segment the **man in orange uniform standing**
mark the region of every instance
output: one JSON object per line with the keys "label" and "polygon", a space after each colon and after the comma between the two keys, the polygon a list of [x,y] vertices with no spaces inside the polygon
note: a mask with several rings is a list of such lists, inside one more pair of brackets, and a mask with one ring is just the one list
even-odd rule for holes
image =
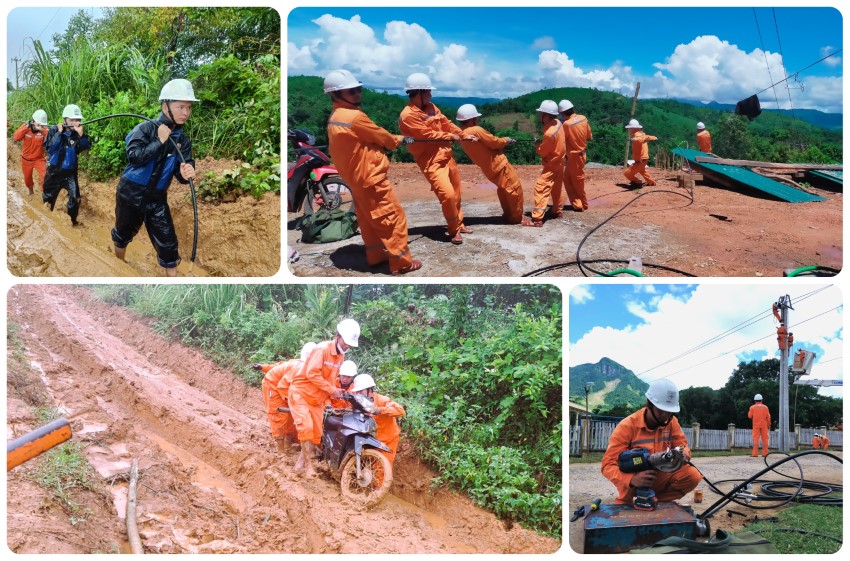
{"label": "man in orange uniform standing", "polygon": [[761,438],[762,446],[762,455],[767,457],[769,445],[769,430],[771,422],[771,418],[769,408],[761,402],[763,399],[761,394],[755,394],[754,399],[755,403],[749,408],[748,416],[752,421],[752,430],[753,442],[752,457],[758,457],[759,438]]}
{"label": "man in orange uniform standing", "polygon": [[291,379],[295,372],[301,369],[304,363],[316,344],[312,342],[308,342],[302,347],[299,358],[280,362],[272,365],[266,364],[257,364],[253,367],[265,373],[261,386],[264,403],[269,420],[269,424],[278,452],[285,452],[291,445],[296,435],[295,427],[290,413],[277,412],[278,407],[288,407],[288,381],[287,385],[287,392],[282,392],[279,388],[280,382],[285,378]]}
{"label": "man in orange uniform standing", "polygon": [[648,135],[643,132],[643,128],[636,119],[631,119],[629,123],[625,128],[628,130],[632,147],[632,158],[634,162],[624,173],[625,177],[633,184],[640,185],[636,180],[636,177],[639,173],[643,178],[648,186],[652,186],[657,185],[655,181],[648,173],[646,169],[649,159],[649,151],[648,142],[658,140],[655,136]]}
{"label": "man in orange uniform standing", "polygon": [[588,208],[588,203],[585,191],[585,171],[587,142],[592,139],[592,132],[587,118],[583,115],[577,114],[572,103],[568,100],[562,100],[558,106],[559,112],[564,119],[563,124],[566,146],[566,159],[563,183],[571,206],[574,211],[580,212]]}
{"label": "man in orange uniform standing", "polygon": [[392,134],[375,124],[360,108],[362,100],[362,85],[348,70],[334,70],[326,76],[323,91],[331,96],[333,103],[333,111],[328,121],[329,152],[340,175],[352,191],[355,209],[366,252],[367,264],[374,266],[389,261],[390,273],[397,275],[417,270],[423,266],[421,262],[412,258],[408,243],[408,226],[405,213],[387,178],[389,162],[384,150],[396,149],[403,141],[404,137]]}
{"label": "man in orange uniform standing", "polygon": [[632,504],[636,488],[650,487],[655,493],[658,501],[669,501],[680,499],[695,488],[702,478],[697,469],[686,463],[676,472],[662,472],[651,470],[635,473],[622,473],[618,466],[618,458],[622,452],[636,448],[647,448],[650,453],[663,452],[670,448],[682,446],[685,463],[692,458],[686,438],[674,413],[679,412],[679,392],[674,383],[664,378],[651,383],[646,394],[647,399],[646,406],[621,421],[613,431],[602,461],[602,474],[616,486],[619,494],[615,502],[619,504]]}
{"label": "man in orange uniform standing", "polygon": [[20,128],[13,133],[13,140],[17,142],[22,141],[22,151],[21,158],[24,181],[30,195],[32,195],[34,186],[33,169],[37,170],[40,183],[39,187],[43,191],[43,184],[46,171],[46,161],[44,151],[43,142],[48,129],[48,118],[44,109],[35,111],[30,122],[22,124]]}
{"label": "man in orange uniform standing", "polygon": [[350,388],[350,393],[363,394],[373,401],[374,405],[370,413],[376,421],[377,429],[375,437],[390,449],[389,453],[381,451],[389,460],[392,465],[396,456],[400,439],[400,429],[396,418],[405,416],[405,410],[402,406],[385,396],[374,392],[376,385],[373,378],[367,374],[360,374],[353,381]]}
{"label": "man in orange uniform standing", "polygon": [[536,152],[542,157],[543,169],[536,183],[534,197],[534,206],[531,220],[525,219],[520,223],[525,226],[541,227],[550,195],[552,199],[551,218],[559,218],[563,215],[562,206],[562,186],[564,169],[564,159],[566,148],[563,125],[557,118],[558,114],[558,105],[553,100],[544,100],[537,110],[544,132],[543,138],[536,147]]}
{"label": "man in orange uniform standing", "polygon": [[696,126],[697,130],[696,139],[699,150],[704,153],[713,155],[712,148],[711,136],[709,132],[705,127],[704,122],[698,122]]}
{"label": "man in orange uniform standing", "polygon": [[482,116],[472,104],[466,104],[459,107],[456,118],[465,134],[477,136],[478,141],[462,143],[462,148],[469,157],[482,171],[487,179],[495,184],[497,188],[497,193],[503,212],[503,220],[509,224],[518,224],[522,222],[523,204],[523,194],[521,182],[503,151],[508,144],[516,143],[515,139],[508,137],[498,138],[478,125],[478,118]]}
{"label": "man in orange uniform standing", "polygon": [[320,342],[310,354],[301,370],[293,375],[288,394],[290,408],[301,446],[301,451],[294,467],[295,472],[306,471],[306,476],[315,476],[313,461],[315,455],[315,446],[320,445],[323,428],[323,406],[328,399],[337,399],[345,392],[336,386],[340,367],[344,360],[344,355],[350,348],[358,346],[360,327],[354,319],[343,319],[337,326],[337,333],[333,340]]}
{"label": "man in orange uniform standing", "polygon": [[402,110],[399,120],[399,129],[402,134],[413,139],[408,148],[441,204],[443,214],[447,223],[451,243],[458,245],[463,243],[462,235],[473,232],[463,224],[464,217],[461,207],[461,177],[452,153],[451,142],[461,140],[474,141],[478,138],[463,134],[462,130],[445,117],[431,101],[433,87],[428,76],[421,73],[414,73],[407,77],[405,89],[409,97],[409,104]]}

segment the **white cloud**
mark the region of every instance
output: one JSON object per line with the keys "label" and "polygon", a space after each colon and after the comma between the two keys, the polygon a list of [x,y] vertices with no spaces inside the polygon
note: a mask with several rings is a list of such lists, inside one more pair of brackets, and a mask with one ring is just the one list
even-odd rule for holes
{"label": "white cloud", "polygon": [[555,39],[551,36],[543,36],[535,39],[530,47],[534,50],[538,50],[553,49],[555,46]]}
{"label": "white cloud", "polygon": [[287,64],[290,74],[299,74],[312,71],[316,69],[316,63],[311,55],[309,47],[306,46],[299,48],[292,42],[288,42]]}
{"label": "white cloud", "polygon": [[622,66],[616,63],[610,69],[600,69],[585,71],[574,62],[566,53],[554,50],[544,50],[538,56],[537,68],[540,74],[539,81],[542,88],[564,87],[589,87],[616,91],[632,85],[634,81],[630,67]]}
{"label": "white cloud", "polygon": [[[837,55],[824,59],[823,63],[831,67],[839,67],[842,62],[842,57]],[[825,46],[820,48],[820,53],[823,58],[829,55],[838,50],[834,47],[830,46]]]}
{"label": "white cloud", "polygon": [[[626,311],[641,319],[635,324],[619,329],[597,326],[581,336],[569,349],[568,358],[570,366],[597,362],[605,356],[630,369],[647,382],[667,376],[681,388],[696,386],[722,387],[741,360],[759,360],[779,357],[775,333],[777,323],[769,310],[773,301],[783,294],[801,295],[800,287],[775,287],[767,295],[763,286],[732,286],[700,285],[689,295],[674,294],[652,295],[632,293]],[[790,312],[790,327],[795,336],[795,351],[800,348],[818,348],[818,357],[810,377],[820,379],[842,378],[842,360],[827,361],[841,357],[843,352],[842,314],[838,311],[826,311],[840,304],[840,295],[834,287],[793,304],[795,309]],[[577,310],[570,309],[570,313],[595,314],[593,301]],[[746,327],[741,324],[757,315],[765,318]],[[823,393],[840,396],[840,389],[833,389]],[[729,332],[714,344],[703,344]],[[605,325],[606,317],[599,317],[599,325]]]}
{"label": "white cloud", "polygon": [[590,285],[577,285],[571,290],[570,295],[571,303],[577,305],[584,304],[595,299],[595,295]]}

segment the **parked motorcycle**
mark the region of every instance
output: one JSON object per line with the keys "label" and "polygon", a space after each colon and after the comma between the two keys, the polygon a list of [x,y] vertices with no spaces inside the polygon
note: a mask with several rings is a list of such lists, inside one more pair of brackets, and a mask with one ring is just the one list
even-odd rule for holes
{"label": "parked motorcycle", "polygon": [[[373,402],[363,395],[346,393],[341,397],[351,404],[351,409],[336,410],[328,406],[324,412],[322,446],[319,459],[327,463],[334,477],[339,480],[342,494],[355,503],[367,507],[375,506],[386,496],[392,483],[393,477],[392,463],[381,451],[390,452],[389,448],[374,437],[377,429],[375,420],[368,414],[374,406]],[[281,407],[277,411],[288,412],[288,408]]]}
{"label": "parked motorcycle", "polygon": [[337,169],[330,164],[330,159],[321,149],[325,146],[315,146],[315,136],[302,129],[288,129],[288,139],[296,157],[296,162],[290,165],[288,171],[288,212],[299,212],[303,204],[304,215],[309,215],[319,209],[332,210],[352,201],[350,190],[338,173]]}

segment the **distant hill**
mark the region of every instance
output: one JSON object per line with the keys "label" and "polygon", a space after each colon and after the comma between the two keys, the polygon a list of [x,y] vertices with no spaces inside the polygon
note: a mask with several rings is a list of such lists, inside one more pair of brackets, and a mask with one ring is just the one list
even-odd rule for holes
{"label": "distant hill", "polygon": [[[828,113],[817,110],[808,109],[782,110],[766,109],[765,112],[777,113],[793,119],[799,119],[819,127],[834,130],[838,130],[843,128],[843,113]],[[712,101],[713,102],[705,103],[700,101],[681,98],[673,98],[673,100],[686,104],[726,112],[734,112],[735,108],[735,104],[725,104]]]}
{"label": "distant hill", "polygon": [[629,369],[606,357],[595,364],[584,364],[569,368],[569,393],[570,401],[581,404],[585,403],[585,390],[586,384],[590,384],[590,391],[588,395],[589,407],[592,412],[598,405],[606,409],[619,404],[628,406],[629,409],[636,410],[644,405],[646,400],[645,393],[649,385],[641,380]]}
{"label": "distant hill", "polygon": [[[795,120],[779,112],[767,111],[753,121],[740,125],[729,117],[734,108],[724,110],[667,99],[639,100],[635,115],[648,133],[658,137],[650,149],[651,164],[656,156],[681,146],[695,146],[695,122],[703,121],[712,133],[715,154],[730,158],[778,162],[839,163],[843,160],[843,137],[841,131],[813,125],[801,120],[803,113]],[[453,122],[458,106],[472,102],[483,116],[479,124],[494,134],[528,140],[540,135],[540,124],[536,109],[544,99],[572,101],[578,112],[587,116],[593,130],[593,140],[588,144],[587,161],[613,165],[622,164],[627,137],[624,127],[631,117],[631,98],[617,93],[587,88],[551,88],[503,100],[474,97],[437,97],[434,101]],[[287,81],[287,127],[306,128],[315,134],[319,144],[326,144],[326,124],[331,111],[330,98],[322,92],[323,78],[311,76],[288,76]],[[364,89],[362,108],[374,122],[394,134],[398,134],[398,116],[408,101],[404,96]],[[522,142],[509,146],[505,152],[513,165],[540,164],[532,142]],[[392,152],[392,161],[411,162],[412,157],[405,146]],[[452,148],[458,163],[471,163],[458,144]]]}

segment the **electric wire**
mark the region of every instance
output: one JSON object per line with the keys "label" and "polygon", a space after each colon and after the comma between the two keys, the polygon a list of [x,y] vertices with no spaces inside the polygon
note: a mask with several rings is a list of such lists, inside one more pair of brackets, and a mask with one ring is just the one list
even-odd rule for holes
{"label": "electric wire", "polygon": [[[191,198],[193,209],[193,236],[191,260],[194,264],[196,257],[198,230],[198,213],[195,186],[192,178],[189,178],[189,182]],[[131,117],[148,121],[157,125],[159,124],[155,120],[142,115],[129,113],[118,113],[96,118],[80,124],[80,126],[91,124],[102,120],[120,117]],[[185,164],[186,162],[179,147],[174,139],[169,134],[169,139],[174,147],[182,163]]]}
{"label": "electric wire", "polygon": [[[782,65],[782,70],[786,77],[786,79],[789,78],[784,62],[785,62],[778,25],[775,8],[772,8],[773,17]],[[789,105],[792,116],[792,127],[795,127],[796,121],[796,116],[793,105],[791,94],[791,89],[787,83],[785,87],[788,95]],[[778,102],[777,104],[777,109],[779,109]],[[792,132],[796,133],[796,129]]]}
{"label": "electric wire", "polygon": [[770,89],[775,86],[784,82],[791,78],[823,61],[842,52],[844,49],[839,49],[825,56],[804,68],[795,72],[788,77],[767,87],[760,91],[755,94],[756,96]]}
{"label": "electric wire", "polygon": [[[764,57],[770,81],[773,82],[772,74],[769,63],[767,59],[767,53],[762,36],[756,13],[756,9],[757,8],[753,7],[753,12],[758,33],[761,44]],[[777,108],[777,111],[779,108],[778,97],[774,88],[773,92]]]}

